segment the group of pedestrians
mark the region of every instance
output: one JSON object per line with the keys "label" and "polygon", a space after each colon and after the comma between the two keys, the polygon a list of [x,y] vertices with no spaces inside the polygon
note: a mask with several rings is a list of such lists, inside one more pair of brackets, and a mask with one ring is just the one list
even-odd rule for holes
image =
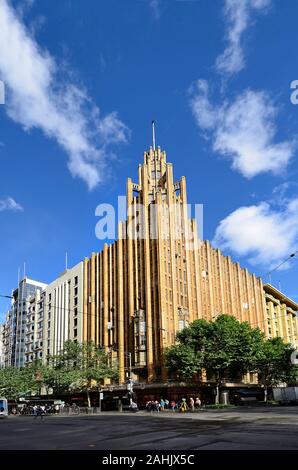
{"label": "group of pedestrians", "polygon": [[158,412],[166,410],[170,410],[174,412],[177,411],[184,412],[189,411],[193,412],[196,409],[201,409],[203,405],[202,400],[198,397],[194,398],[190,397],[188,401],[185,397],[178,401],[165,399],[161,398],[160,401],[156,400],[151,400],[146,403],[146,410],[149,412]]}
{"label": "group of pedestrians", "polygon": [[160,401],[156,400],[152,400],[147,402],[146,404],[146,408],[148,412],[154,411],[152,412],[158,412],[163,411],[169,409],[169,400],[161,398]]}

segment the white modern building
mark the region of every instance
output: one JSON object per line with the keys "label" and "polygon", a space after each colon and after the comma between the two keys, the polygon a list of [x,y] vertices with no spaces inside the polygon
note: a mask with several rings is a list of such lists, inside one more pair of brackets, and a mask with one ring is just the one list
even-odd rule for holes
{"label": "white modern building", "polygon": [[39,360],[45,362],[48,356],[58,354],[63,348],[65,341],[70,340],[83,343],[83,292],[84,278],[83,274],[84,262],[79,262],[75,267],[65,270],[58,278],[48,285],[26,278],[20,281],[18,288],[13,291],[11,308],[7,313],[5,322],[0,331],[0,365],[21,367],[25,364]]}
{"label": "white modern building", "polygon": [[24,277],[19,283],[18,287],[13,291],[12,296],[11,307],[6,316],[6,321],[3,327],[3,346],[4,362],[5,366],[13,366],[22,367],[25,363],[25,344],[27,329],[27,322],[30,303],[30,299],[38,293],[40,293],[46,288],[46,284]]}
{"label": "white modern building", "polygon": [[83,274],[84,263],[80,261],[77,265],[70,269],[65,270],[57,279],[47,286],[45,291],[43,304],[44,308],[43,341],[43,357],[45,358],[50,355],[55,355],[60,352],[66,340],[71,340],[81,343],[83,340],[83,285],[84,281]]}
{"label": "white modern building", "polygon": [[3,335],[4,330],[4,326],[2,325],[0,325],[0,367],[3,367],[5,363],[4,352]]}

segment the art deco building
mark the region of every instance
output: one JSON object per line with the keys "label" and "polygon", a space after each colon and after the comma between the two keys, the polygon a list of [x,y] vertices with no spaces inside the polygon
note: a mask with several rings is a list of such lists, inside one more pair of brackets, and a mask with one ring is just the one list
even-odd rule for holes
{"label": "art deco building", "polygon": [[92,340],[113,352],[119,363],[120,384],[125,382],[125,369],[131,356],[133,372],[139,381],[149,382],[167,378],[167,370],[164,366],[163,355],[165,348],[174,343],[176,333],[194,320],[202,318],[211,320],[221,313],[233,315],[241,321],[247,321],[253,326],[259,326],[268,335],[268,324],[265,318],[266,304],[261,280],[211,246],[209,242],[202,242],[198,239],[196,222],[188,217],[186,182],[184,177],[174,181],[172,164],[166,162],[166,153],[157,148],[144,153],[144,163],[138,167],[138,183],[127,178],[127,220],[118,225],[118,240],[110,245],[105,244],[102,252],[93,254],[84,260],[84,295],[83,340]]}

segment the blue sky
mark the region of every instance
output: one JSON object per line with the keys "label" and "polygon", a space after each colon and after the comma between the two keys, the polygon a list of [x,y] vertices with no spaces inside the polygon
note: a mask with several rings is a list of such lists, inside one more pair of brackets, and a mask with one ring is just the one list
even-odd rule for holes
{"label": "blue sky", "polygon": [[[49,283],[64,269],[65,250],[71,266],[102,247],[102,242],[95,237],[95,207],[102,202],[116,204],[118,194],[125,194],[126,176],[137,178],[137,166],[151,142],[150,122],[154,118],[157,123],[157,141],[174,165],[176,180],[182,175],[187,177],[189,203],[204,203],[204,236],[267,281],[266,273],[298,248],[298,180],[297,141],[298,107],[291,103],[291,81],[298,79],[296,44],[298,37],[297,25],[298,3],[294,0],[100,0],[10,1],[0,0],[0,79],[5,83],[6,99],[0,110],[0,293],[9,293],[16,286],[18,269],[25,261],[27,276]],[[272,275],[272,282],[297,301],[298,256]],[[7,302],[0,299],[0,313],[6,310]]]}

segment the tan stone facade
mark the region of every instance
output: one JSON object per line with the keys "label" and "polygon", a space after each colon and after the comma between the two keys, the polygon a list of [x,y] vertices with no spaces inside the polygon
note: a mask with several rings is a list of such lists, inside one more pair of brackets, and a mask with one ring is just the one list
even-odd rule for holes
{"label": "tan stone facade", "polygon": [[166,378],[166,370],[163,366],[163,352],[166,347],[174,343],[176,332],[199,317],[212,321],[220,313],[233,315],[241,321],[248,321],[252,326],[259,327],[269,336],[268,323],[265,316],[266,306],[261,280],[211,246],[209,242],[199,242],[195,221],[188,218],[186,184],[184,176],[178,182],[174,182],[172,165],[166,162],[166,154],[159,149],[151,149],[144,154],[144,164],[139,166],[139,180],[137,184],[127,179],[127,195],[128,217],[126,222],[120,222],[118,229],[118,240],[84,261],[84,320],[83,324],[84,340],[92,340],[110,350],[119,363],[120,383],[125,382],[125,370],[128,366],[128,357],[131,352],[133,372],[140,382]]}
{"label": "tan stone facade", "polygon": [[264,290],[266,302],[266,320],[268,331],[268,337],[271,338],[279,336],[284,339],[285,342],[290,343],[295,347],[298,347],[298,319],[297,315],[298,309],[298,304],[292,300],[270,284],[264,284]]}

